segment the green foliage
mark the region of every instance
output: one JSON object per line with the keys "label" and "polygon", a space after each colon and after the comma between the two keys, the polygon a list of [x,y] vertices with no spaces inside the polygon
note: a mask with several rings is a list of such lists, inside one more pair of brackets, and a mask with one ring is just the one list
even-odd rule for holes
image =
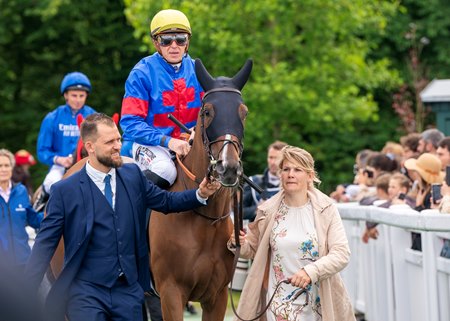
{"label": "green foliage", "polygon": [[[193,31],[190,52],[193,57],[200,57],[212,75],[233,75],[249,56],[255,61],[251,78],[242,93],[250,111],[246,126],[244,161],[247,174],[259,172],[264,168],[266,148],[276,138],[308,149],[316,158],[326,185],[330,186],[343,178],[335,173],[344,170],[344,166],[350,165],[357,151],[354,141],[360,137],[356,125],[378,120],[378,106],[373,93],[380,88],[386,91],[398,85],[400,81],[398,73],[390,68],[389,59],[384,57],[372,59],[368,56],[376,45],[373,40],[381,37],[389,16],[395,12],[396,4],[388,1],[308,0],[215,1],[162,1],[158,3],[145,0],[127,1],[127,16],[139,35],[148,40],[148,18],[141,14],[144,7],[151,17],[162,8],[175,8],[183,11],[189,17]],[[341,140],[346,144],[346,150],[334,150],[333,145]],[[347,141],[340,136],[351,137]],[[335,161],[341,157],[345,162]]]}
{"label": "green foliage", "polygon": [[[87,74],[93,85],[93,89],[87,103],[98,111],[110,114],[120,111],[124,83],[131,67],[140,59],[139,48],[140,44],[133,36],[133,30],[127,23],[123,13],[124,5],[119,1],[98,0],[94,1],[48,0],[37,1],[25,0],[1,0],[0,21],[0,89],[1,108],[0,127],[0,145],[14,151],[24,147],[35,155],[36,140],[41,121],[49,111],[64,103],[59,91],[59,84],[66,73],[77,70]],[[43,166],[39,165],[32,168],[37,186],[47,169]]]}
{"label": "green foliage", "polygon": [[[256,1],[228,0],[126,0],[120,1],[88,0],[0,0],[0,113],[0,146],[15,150],[25,148],[34,153],[40,122],[47,113],[64,102],[59,93],[59,83],[66,72],[77,70],[87,73],[94,85],[87,103],[97,110],[109,114],[120,111],[124,83],[130,69],[141,57],[154,50],[149,37],[150,18],[162,8],[175,8],[185,12],[191,21],[193,35],[189,52],[194,57],[200,57],[213,76],[233,76],[249,56],[255,61],[252,75],[243,92],[244,99],[250,110],[246,126],[244,165],[248,175],[263,171],[266,163],[266,148],[276,138],[308,149],[315,157],[324,190],[329,190],[338,183],[352,180],[351,168],[357,151],[363,148],[380,149],[388,139],[396,141],[402,134],[398,117],[392,111],[392,93],[397,91],[401,83],[411,83],[417,73],[428,78],[448,78],[450,70],[449,41],[450,8],[444,0],[301,0],[260,0]],[[422,69],[412,72],[409,55],[413,47],[418,52]],[[412,22],[416,31],[414,40],[407,36]],[[46,170],[42,165],[38,169],[37,182]],[[428,44],[421,42],[424,38],[429,40]]]}

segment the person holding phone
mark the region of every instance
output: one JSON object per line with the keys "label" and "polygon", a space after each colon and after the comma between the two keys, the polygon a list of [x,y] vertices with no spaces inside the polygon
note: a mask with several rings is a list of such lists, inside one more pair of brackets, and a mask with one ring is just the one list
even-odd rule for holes
{"label": "person holding phone", "polygon": [[[404,165],[408,172],[410,177],[414,178],[417,182],[418,191],[417,193],[415,210],[420,211],[432,208],[432,199],[431,188],[432,184],[442,184],[445,174],[441,170],[441,162],[438,157],[430,153],[424,153],[416,159],[412,158],[405,161]],[[411,249],[421,251],[421,235],[412,231],[412,245]]]}
{"label": "person holding phone", "polygon": [[405,175],[401,173],[394,173],[390,179],[389,183],[389,187],[388,191],[391,202],[390,208],[397,208],[407,206],[411,208],[415,208],[415,199],[410,195],[411,183],[410,179]]}
{"label": "person holding phone", "polygon": [[[446,176],[445,174],[445,179],[442,184],[441,190],[442,198],[439,205],[439,212],[443,214],[450,214],[450,165],[447,165],[445,170]],[[443,246],[441,251],[440,256],[443,257],[450,259],[450,240],[448,239],[443,239]]]}

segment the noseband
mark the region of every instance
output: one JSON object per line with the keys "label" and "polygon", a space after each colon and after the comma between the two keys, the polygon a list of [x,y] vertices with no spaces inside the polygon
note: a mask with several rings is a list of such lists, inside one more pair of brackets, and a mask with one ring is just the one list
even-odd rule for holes
{"label": "noseband", "polygon": [[[219,156],[222,150],[229,144],[230,144],[235,148],[238,153],[239,157],[239,162],[241,165],[241,158],[243,150],[243,146],[241,141],[233,139],[231,134],[226,134],[224,138],[210,141],[208,136],[206,132],[205,122],[204,103],[205,99],[209,94],[217,92],[233,92],[241,95],[241,91],[237,89],[229,87],[224,87],[220,88],[214,88],[208,91],[204,94],[202,102],[202,106],[200,114],[201,120],[201,132],[204,145],[205,149],[210,160],[210,165],[209,163],[207,177],[212,177],[217,178],[217,174],[216,167],[219,161]],[[218,143],[224,143],[216,155],[214,155],[211,149],[212,145]],[[222,182],[220,182],[223,186],[228,187],[232,187],[236,186],[240,182],[238,177],[234,184],[225,184]]]}

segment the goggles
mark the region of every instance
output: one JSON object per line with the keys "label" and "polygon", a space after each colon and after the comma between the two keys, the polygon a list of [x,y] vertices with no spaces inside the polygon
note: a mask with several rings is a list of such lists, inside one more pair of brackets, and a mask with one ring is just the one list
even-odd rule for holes
{"label": "goggles", "polygon": [[176,41],[177,46],[186,46],[189,39],[188,34],[163,34],[157,36],[157,40],[160,45],[164,47],[170,46],[173,41]]}

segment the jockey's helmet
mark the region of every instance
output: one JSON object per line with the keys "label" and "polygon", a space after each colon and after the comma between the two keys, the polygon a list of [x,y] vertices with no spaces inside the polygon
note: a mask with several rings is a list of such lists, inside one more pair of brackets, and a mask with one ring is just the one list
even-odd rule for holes
{"label": "jockey's helmet", "polygon": [[185,32],[190,35],[192,34],[190,24],[188,19],[185,14],[180,11],[172,9],[166,9],[158,12],[153,18],[150,25],[151,37],[155,38],[158,34],[170,32]]}
{"label": "jockey's helmet", "polygon": [[92,87],[89,78],[84,74],[80,72],[73,72],[66,74],[61,83],[60,88],[61,94],[64,94],[66,91],[71,90],[82,90],[88,92],[86,93],[90,93]]}

